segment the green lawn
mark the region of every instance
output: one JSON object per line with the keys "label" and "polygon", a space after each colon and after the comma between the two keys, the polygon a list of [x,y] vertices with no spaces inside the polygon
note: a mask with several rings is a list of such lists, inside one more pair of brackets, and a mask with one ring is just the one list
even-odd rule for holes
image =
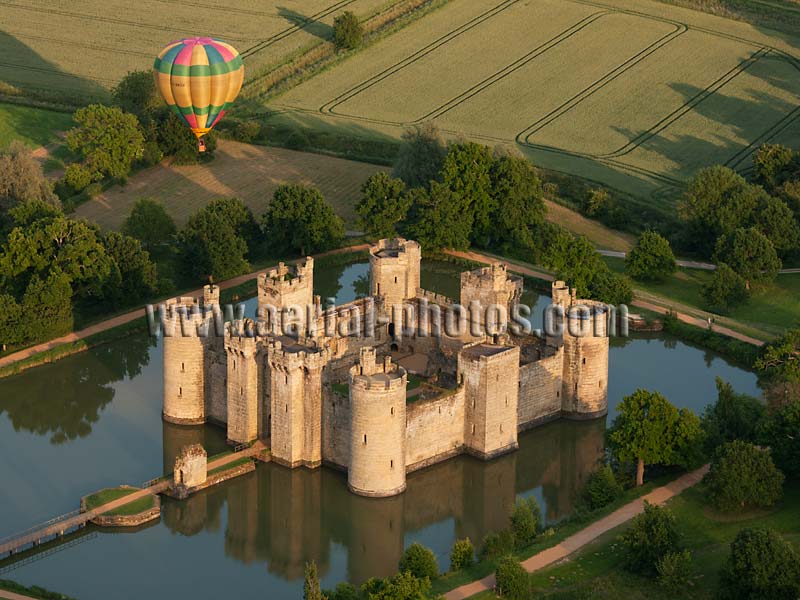
{"label": "green lawn", "polygon": [[[773,284],[754,290],[752,298],[725,316],[746,325],[776,335],[782,334],[786,329],[800,325],[800,273],[779,275]],[[712,278],[713,272],[704,270],[680,268],[674,275],[663,282],[634,282],[634,287],[659,296],[673,299],[682,304],[702,310],[706,310],[702,295],[702,286]],[[624,272],[624,260],[619,258],[605,257],[604,259],[614,272]]]}
{"label": "green lawn", "polygon": [[0,104],[0,148],[6,148],[13,140],[20,140],[32,148],[49,144],[57,139],[56,132],[66,130],[72,127],[72,118],[70,114],[66,113],[9,104]]}
{"label": "green lawn", "polygon": [[[662,589],[652,580],[629,573],[623,569],[623,555],[616,538],[625,526],[606,534],[578,553],[569,561],[533,574],[531,578],[536,598],[580,599],[637,600],[686,598],[711,599],[715,597],[718,584],[718,574],[729,552],[729,544],[741,529],[752,527],[769,527],[779,531],[796,546],[800,546],[800,484],[794,483],[786,486],[784,500],[774,511],[739,518],[721,517],[704,506],[702,486],[691,488],[669,502],[669,507],[676,515],[684,544],[692,554],[695,573],[692,586],[677,596]],[[483,593],[473,598],[485,600],[495,597],[493,593]]]}
{"label": "green lawn", "polygon": [[115,516],[120,516],[135,515],[151,509],[154,507],[155,500],[153,495],[149,495],[126,504],[113,510],[103,513],[104,515]]}
{"label": "green lawn", "polygon": [[243,457],[232,462],[222,466],[218,467],[207,472],[207,476],[229,470],[252,461],[252,458],[248,457]]}
{"label": "green lawn", "polygon": [[86,498],[86,506],[87,510],[91,510],[108,503],[133,493],[140,490],[136,488],[107,488],[91,495]]}

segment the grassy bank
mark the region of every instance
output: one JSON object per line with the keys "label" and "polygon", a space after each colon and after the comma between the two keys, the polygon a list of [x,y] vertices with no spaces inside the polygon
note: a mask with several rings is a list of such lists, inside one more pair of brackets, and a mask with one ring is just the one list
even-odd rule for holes
{"label": "grassy bank", "polygon": [[87,510],[92,510],[111,502],[117,500],[140,490],[136,488],[122,487],[117,488],[108,488],[87,496],[85,500],[85,505]]}
{"label": "grassy bank", "polygon": [[31,597],[40,600],[75,600],[74,598],[60,593],[54,592],[38,586],[33,586],[27,587],[10,580],[0,579],[0,590],[4,590]]}
{"label": "grassy bank", "polygon": [[[665,590],[653,580],[629,573],[623,567],[623,555],[616,538],[625,526],[606,534],[579,552],[568,561],[532,574],[531,580],[536,598],[619,600],[657,599],[670,600],[675,598],[710,599],[715,598],[719,588],[719,573],[729,552],[729,545],[739,531],[745,528],[774,528],[800,549],[800,483],[787,484],[783,501],[773,511],[762,511],[733,517],[716,513],[705,505],[702,485],[691,488],[669,501],[668,506],[675,514],[684,545],[693,555],[693,574],[691,586],[677,593]],[[496,597],[493,593],[485,593],[473,597],[482,600]]]}

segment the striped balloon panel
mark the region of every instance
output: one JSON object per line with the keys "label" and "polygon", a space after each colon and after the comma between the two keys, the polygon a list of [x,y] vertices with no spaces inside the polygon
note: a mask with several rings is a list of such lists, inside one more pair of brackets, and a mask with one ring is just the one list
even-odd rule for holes
{"label": "striped balloon panel", "polygon": [[228,106],[237,97],[243,82],[244,70],[241,58],[235,48],[224,42],[210,38],[191,38],[169,44],[159,54],[154,63],[154,72],[157,87],[171,109],[189,125],[198,137],[202,136],[220,120]]}

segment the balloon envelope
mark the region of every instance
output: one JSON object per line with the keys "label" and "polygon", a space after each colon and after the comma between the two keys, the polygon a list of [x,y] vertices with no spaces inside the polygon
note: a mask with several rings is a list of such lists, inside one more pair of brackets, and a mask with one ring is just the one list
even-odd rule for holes
{"label": "balloon envelope", "polygon": [[227,108],[237,96],[242,86],[244,71],[242,60],[234,47],[222,41],[205,36],[185,39],[168,44],[159,54],[154,63],[155,81],[160,93],[171,109],[183,119],[199,139],[208,132],[223,116]]}

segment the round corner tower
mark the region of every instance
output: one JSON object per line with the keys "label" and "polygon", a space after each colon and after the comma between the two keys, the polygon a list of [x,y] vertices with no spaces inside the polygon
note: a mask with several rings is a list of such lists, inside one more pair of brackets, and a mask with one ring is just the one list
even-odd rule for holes
{"label": "round corner tower", "polygon": [[362,496],[385,497],[402,493],[406,487],[405,445],[406,431],[406,399],[407,377],[405,369],[393,363],[388,355],[382,363],[376,363],[376,354],[374,348],[361,348],[359,363],[350,369],[351,431],[351,453],[348,474],[348,485],[351,491]]}
{"label": "round corner tower", "polygon": [[578,300],[567,309],[564,337],[564,364],[562,412],[569,418],[588,419],[602,416],[607,413],[608,391],[609,343],[607,332],[608,307],[602,303],[586,300]]}
{"label": "round corner tower", "polygon": [[163,379],[164,383],[163,410],[163,419],[172,423],[188,425],[201,424],[205,422],[205,367],[206,339],[200,334],[205,324],[205,317],[198,311],[192,311],[195,305],[193,298],[182,298],[168,302],[165,317],[165,334],[163,339],[164,365]]}
{"label": "round corner tower", "polygon": [[384,297],[386,306],[401,305],[404,300],[416,297],[417,291],[420,286],[420,272],[421,250],[418,243],[400,238],[391,238],[378,241],[370,246],[370,295]]}

